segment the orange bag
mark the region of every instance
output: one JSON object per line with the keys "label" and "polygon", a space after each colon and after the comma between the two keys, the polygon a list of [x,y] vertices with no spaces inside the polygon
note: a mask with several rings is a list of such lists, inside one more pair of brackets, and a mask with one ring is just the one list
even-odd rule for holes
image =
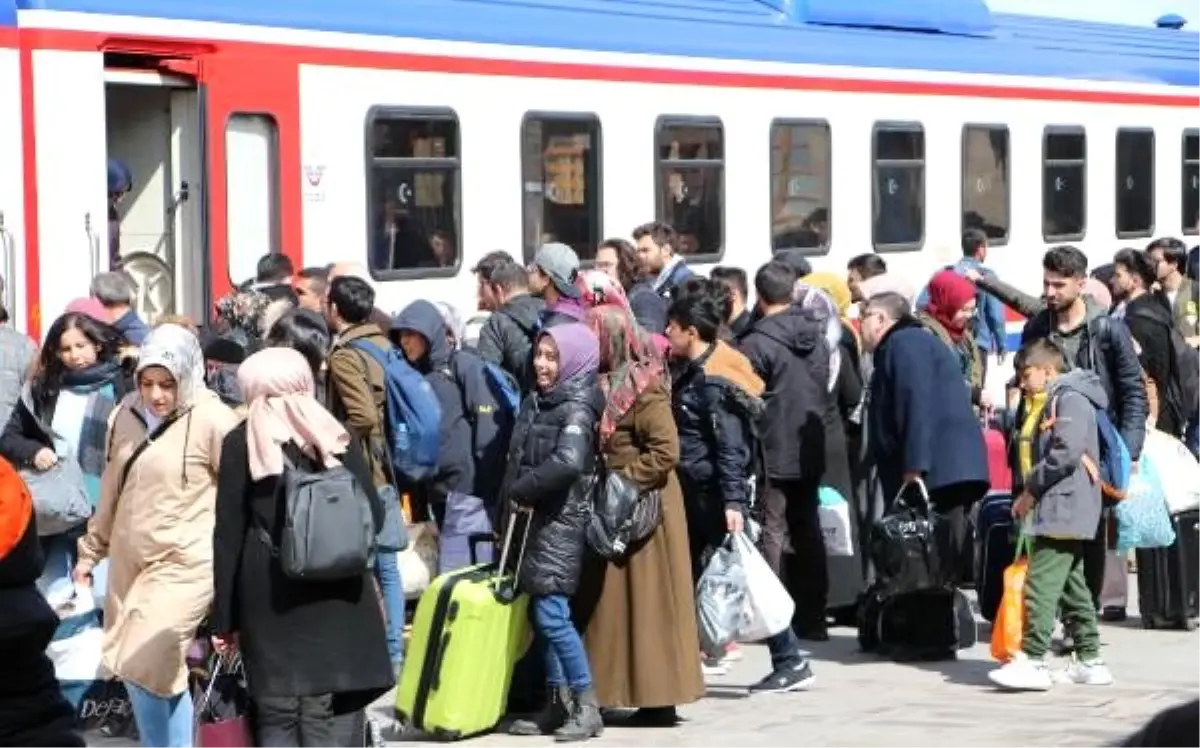
{"label": "orange bag", "polygon": [[1016,653],[1021,652],[1025,611],[1024,590],[1029,564],[1027,537],[1022,533],[1018,538],[1014,562],[1005,569],[1004,576],[1004,591],[993,625],[991,640],[991,654],[998,662],[1007,663]]}
{"label": "orange bag", "polygon": [[34,516],[32,497],[16,469],[6,461],[0,458],[0,559],[4,559],[21,541],[25,535]]}

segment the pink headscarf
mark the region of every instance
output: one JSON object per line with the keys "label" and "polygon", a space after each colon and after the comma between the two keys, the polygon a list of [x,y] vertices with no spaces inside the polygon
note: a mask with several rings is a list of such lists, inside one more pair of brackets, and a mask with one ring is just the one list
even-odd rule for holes
{"label": "pink headscarf", "polygon": [[289,348],[266,348],[248,357],[238,368],[238,382],[248,406],[247,439],[250,473],[253,480],[282,474],[284,464],[282,447],[289,442],[322,461],[327,468],[342,464],[336,457],[345,453],[350,441],[348,432],[314,397],[315,387],[311,370],[305,358],[296,350]]}
{"label": "pink headscarf", "polygon": [[70,313],[81,314],[99,322],[106,324],[111,324],[111,320],[107,310],[97,299],[89,297],[84,298],[78,298],[68,303],[64,313]]}
{"label": "pink headscarf", "polygon": [[[583,309],[589,310],[601,307],[616,307],[632,317],[633,312],[625,290],[621,284],[606,273],[595,270],[589,270],[580,274],[577,279],[577,286],[581,289]],[[659,354],[666,358],[669,350],[669,342],[660,331],[650,331],[638,328],[647,333]]]}

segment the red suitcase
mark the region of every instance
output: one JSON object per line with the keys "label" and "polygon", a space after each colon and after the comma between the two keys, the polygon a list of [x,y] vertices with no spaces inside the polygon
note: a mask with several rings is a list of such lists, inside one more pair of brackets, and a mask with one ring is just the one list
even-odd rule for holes
{"label": "red suitcase", "polygon": [[984,422],[984,438],[988,463],[989,477],[992,493],[1011,492],[1012,486],[1012,477],[1005,437],[1001,431]]}

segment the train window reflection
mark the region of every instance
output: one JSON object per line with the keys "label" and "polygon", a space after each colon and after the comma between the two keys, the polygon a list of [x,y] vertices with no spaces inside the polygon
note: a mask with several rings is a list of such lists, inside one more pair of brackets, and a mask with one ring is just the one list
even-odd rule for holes
{"label": "train window reflection", "polygon": [[1155,203],[1154,170],[1155,142],[1153,129],[1119,129],[1116,138],[1116,234],[1118,238],[1150,237],[1153,233],[1155,224]]}
{"label": "train window reflection", "polygon": [[1086,233],[1086,135],[1081,127],[1053,127],[1045,129],[1043,145],[1043,183],[1042,206],[1043,235],[1045,242],[1074,241],[1083,239]]}
{"label": "train window reflection", "polygon": [[923,127],[918,123],[876,123],[873,133],[872,239],[875,251],[907,251],[920,249],[924,242],[925,194],[925,139]]}
{"label": "train window reflection", "polygon": [[369,265],[373,276],[382,279],[401,277],[454,275],[460,263],[459,243],[461,239],[460,132],[457,116],[451,110],[418,110],[377,108],[368,113],[367,129],[368,147]]}
{"label": "train window reflection", "polygon": [[675,117],[658,119],[656,130],[656,144],[657,220],[672,225],[678,233],[679,245],[675,250],[690,257],[714,261],[720,258],[723,249],[724,211],[723,189],[724,175],[723,126],[719,120]]}
{"label": "train window reflection", "polygon": [[602,232],[601,124],[593,114],[534,114],[526,114],[521,133],[523,232],[525,259],[530,262],[537,248],[547,242],[560,242],[572,247],[582,261],[593,259]]}
{"label": "train window reflection", "polygon": [[772,249],[776,252],[798,248],[808,254],[821,255],[828,253],[831,236],[830,210],[832,183],[831,131],[828,123],[821,121],[789,121],[779,120],[771,124],[770,139],[770,176]]}
{"label": "train window reflection", "polygon": [[1007,127],[1002,125],[966,125],[963,130],[962,157],[962,231],[977,229],[984,231],[992,246],[1006,244],[1009,235],[1011,215],[1010,165],[1009,154],[1010,135]]}

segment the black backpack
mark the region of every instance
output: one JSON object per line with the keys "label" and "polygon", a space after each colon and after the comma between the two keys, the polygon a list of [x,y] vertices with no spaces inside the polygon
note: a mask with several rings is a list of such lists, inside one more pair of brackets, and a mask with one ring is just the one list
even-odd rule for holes
{"label": "black backpack", "polygon": [[1200,408],[1200,355],[1195,348],[1189,345],[1181,332],[1174,324],[1168,324],[1148,311],[1136,308],[1132,313],[1141,319],[1154,322],[1167,327],[1170,340],[1170,357],[1169,366],[1171,373],[1171,379],[1164,394],[1164,400],[1172,410],[1178,424],[1185,424]]}

